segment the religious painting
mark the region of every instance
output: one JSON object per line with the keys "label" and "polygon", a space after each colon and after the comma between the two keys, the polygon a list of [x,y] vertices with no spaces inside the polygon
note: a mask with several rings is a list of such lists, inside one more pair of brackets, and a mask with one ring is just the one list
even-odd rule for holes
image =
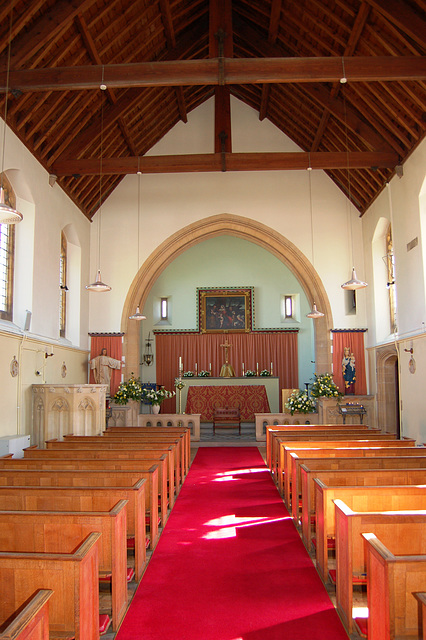
{"label": "religious painting", "polygon": [[252,321],[253,287],[247,288],[231,288],[211,289],[197,288],[198,298],[199,328],[201,333],[249,333],[252,329]]}

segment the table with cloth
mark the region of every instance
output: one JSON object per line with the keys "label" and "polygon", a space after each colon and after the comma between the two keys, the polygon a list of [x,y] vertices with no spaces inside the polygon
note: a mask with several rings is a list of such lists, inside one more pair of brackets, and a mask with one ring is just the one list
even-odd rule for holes
{"label": "table with cloth", "polygon": [[270,413],[270,406],[265,386],[266,385],[258,384],[256,385],[223,385],[215,386],[211,385],[195,386],[190,386],[188,389],[185,413],[190,414],[194,413],[201,414],[201,422],[212,422],[213,418],[213,411],[215,407],[239,407],[242,421],[253,422],[255,413]]}

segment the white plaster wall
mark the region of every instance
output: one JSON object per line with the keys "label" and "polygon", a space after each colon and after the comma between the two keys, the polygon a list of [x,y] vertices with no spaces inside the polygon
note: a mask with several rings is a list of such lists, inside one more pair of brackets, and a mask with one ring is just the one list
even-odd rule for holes
{"label": "white plaster wall", "polygon": [[[141,176],[141,200],[139,264],[143,263],[155,247],[181,228],[209,216],[224,213],[249,217],[273,228],[294,243],[310,259],[312,255],[312,245],[308,171],[258,171],[241,172],[145,175]],[[366,326],[365,292],[358,293],[358,312],[356,316],[346,315],[345,296],[340,285],[349,279],[352,264],[350,230],[352,224],[357,273],[360,278],[364,277],[362,245],[362,223],[355,209],[349,207],[345,197],[323,171],[313,171],[312,176],[313,222],[314,230],[314,265],[325,287],[332,306],[334,328]],[[101,216],[101,260],[102,280],[112,286],[112,292],[105,294],[90,293],[90,331],[119,331],[124,300],[138,267],[137,217],[137,176],[127,176],[103,206]],[[266,120],[260,122],[255,111],[233,98],[231,108],[234,151],[295,151],[297,147]],[[213,152],[214,103],[211,99],[189,115],[187,124],[179,123],[149,154],[155,155],[180,153]],[[91,274],[97,270],[98,213],[92,228],[91,249]]]}

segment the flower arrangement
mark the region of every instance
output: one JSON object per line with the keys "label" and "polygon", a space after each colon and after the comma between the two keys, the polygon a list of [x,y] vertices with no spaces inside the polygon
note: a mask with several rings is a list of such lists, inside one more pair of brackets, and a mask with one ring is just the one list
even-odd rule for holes
{"label": "flower arrangement", "polygon": [[135,378],[133,372],[128,381],[120,383],[116,393],[112,399],[116,404],[123,405],[127,404],[130,400],[134,400],[141,401],[143,393],[143,389],[142,384],[140,378]]}
{"label": "flower arrangement", "polygon": [[296,388],[291,394],[285,404],[285,407],[290,410],[291,416],[295,413],[303,413],[303,414],[315,412],[316,408],[315,401],[310,397],[308,395],[306,391],[302,391]]}
{"label": "flower arrangement", "polygon": [[186,371],[183,373],[183,377],[195,377],[195,375],[193,371]]}
{"label": "flower arrangement", "polygon": [[266,377],[271,375],[270,371],[266,369],[263,369],[260,373],[259,375],[262,376]]}
{"label": "flower arrangement", "polygon": [[254,370],[250,370],[250,369],[245,372],[245,377],[254,377],[256,376],[256,372]]}
{"label": "flower arrangement", "polygon": [[198,377],[208,377],[210,376],[210,372],[207,370],[202,370],[198,373]]}
{"label": "flower arrangement", "polygon": [[147,402],[148,402],[152,405],[161,405],[164,400],[170,398],[174,397],[177,393],[174,391],[168,391],[161,387],[157,390],[149,389],[143,389],[143,395],[142,399]]}
{"label": "flower arrangement", "polygon": [[314,381],[311,387],[311,395],[316,398],[323,397],[334,397],[338,398],[342,396],[342,395],[339,391],[337,386],[334,381],[332,374],[328,373],[322,374],[314,374]]}

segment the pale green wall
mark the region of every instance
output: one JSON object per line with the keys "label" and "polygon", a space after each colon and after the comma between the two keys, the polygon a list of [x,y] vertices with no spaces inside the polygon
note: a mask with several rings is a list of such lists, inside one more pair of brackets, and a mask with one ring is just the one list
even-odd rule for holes
{"label": "pale green wall", "polygon": [[[179,256],[168,266],[157,280],[149,295],[143,311],[147,317],[142,326],[145,339],[152,328],[174,330],[197,329],[197,287],[217,288],[222,287],[254,287],[254,329],[295,327],[299,329],[298,349],[299,353],[299,387],[304,388],[304,384],[313,376],[314,366],[311,362],[314,358],[313,337],[313,321],[305,316],[310,311],[307,299],[294,275],[280,260],[259,246],[239,238],[228,236],[218,236],[198,244]],[[280,298],[284,295],[300,295],[300,322],[285,323],[281,321],[280,308]],[[154,325],[155,311],[161,297],[170,297],[171,309],[171,324],[166,326]],[[155,370],[142,367],[141,375],[147,380],[153,381]]]}

